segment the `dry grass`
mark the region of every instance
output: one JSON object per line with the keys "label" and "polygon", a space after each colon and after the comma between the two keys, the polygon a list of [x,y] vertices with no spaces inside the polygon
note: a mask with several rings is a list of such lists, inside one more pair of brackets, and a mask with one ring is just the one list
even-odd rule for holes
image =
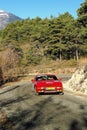
{"label": "dry grass", "polygon": [[71,66],[72,65],[68,65],[70,64],[66,62],[68,61],[61,61],[63,62],[55,61],[45,61],[45,62],[36,66],[31,66],[27,67],[26,71],[27,69],[26,73],[30,74],[31,73],[36,73],[34,74],[43,73],[48,73],[63,74],[73,74],[71,73],[75,72],[75,70],[77,67],[77,65]]}
{"label": "dry grass", "polygon": [[83,58],[79,59],[78,63],[79,61],[79,66],[86,65],[87,65],[87,58]]}
{"label": "dry grass", "polygon": [[[73,60],[67,61],[60,61],[62,62],[58,61],[46,61],[46,60],[41,63],[42,64],[36,65],[31,65],[21,69],[22,74],[31,75],[32,77],[32,74],[44,73],[48,73],[61,74],[66,74],[64,75],[73,74],[75,72],[78,67],[83,65],[87,64],[87,58],[83,59],[81,59],[77,62]],[[25,78],[27,78],[26,76]]]}
{"label": "dry grass", "polygon": [[7,117],[4,113],[0,111],[0,126],[7,122]]}

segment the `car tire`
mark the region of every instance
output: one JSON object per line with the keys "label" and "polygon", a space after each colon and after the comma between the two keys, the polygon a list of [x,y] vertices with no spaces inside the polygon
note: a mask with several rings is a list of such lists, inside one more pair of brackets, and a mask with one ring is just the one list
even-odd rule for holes
{"label": "car tire", "polygon": [[35,96],[36,94],[38,97],[39,94],[34,87]]}
{"label": "car tire", "polygon": [[60,95],[64,95],[64,92],[61,92]]}
{"label": "car tire", "polygon": [[35,94],[38,96],[40,94],[36,92]]}

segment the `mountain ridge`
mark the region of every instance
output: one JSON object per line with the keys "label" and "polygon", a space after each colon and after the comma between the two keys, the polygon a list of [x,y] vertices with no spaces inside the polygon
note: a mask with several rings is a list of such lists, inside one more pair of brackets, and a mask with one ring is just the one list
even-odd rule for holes
{"label": "mountain ridge", "polygon": [[9,23],[16,21],[22,20],[23,19],[11,13],[9,13],[3,10],[0,10],[0,30],[4,29]]}

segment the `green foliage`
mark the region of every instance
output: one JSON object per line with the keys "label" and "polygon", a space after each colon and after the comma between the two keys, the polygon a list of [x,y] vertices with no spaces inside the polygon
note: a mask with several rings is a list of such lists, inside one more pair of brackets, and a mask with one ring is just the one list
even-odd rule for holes
{"label": "green foliage", "polygon": [[85,0],[85,2],[81,4],[80,8],[77,10],[78,18],[77,20],[80,27],[81,26],[87,27],[87,0]]}
{"label": "green foliage", "polygon": [[37,55],[34,53],[33,55],[32,52],[29,52],[27,56],[27,62],[28,66],[30,64],[39,64],[42,59],[42,56],[41,55]]}
{"label": "green foliage", "polygon": [[87,14],[87,0],[85,0],[85,2],[81,4],[80,8],[77,10],[78,17],[83,16],[81,15]]}
{"label": "green foliage", "polygon": [[42,54],[40,50],[39,51],[40,46],[38,42],[36,42],[34,46],[32,46],[28,49],[26,57],[27,61],[27,64],[39,64],[42,59]]}

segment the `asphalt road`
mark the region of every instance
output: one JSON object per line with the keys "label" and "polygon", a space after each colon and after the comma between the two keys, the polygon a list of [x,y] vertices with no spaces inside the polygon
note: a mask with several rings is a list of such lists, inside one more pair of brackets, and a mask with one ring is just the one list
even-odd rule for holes
{"label": "asphalt road", "polygon": [[13,86],[3,90],[1,91],[0,89],[0,111],[4,112],[7,116],[10,122],[10,129],[9,127],[2,129],[4,128],[0,128],[0,130],[87,130],[87,98],[82,96],[78,96],[75,94],[64,90],[64,95],[51,94],[47,95],[38,95],[40,96],[35,95],[33,89],[32,91],[32,86],[30,82],[24,82],[20,83],[17,83]]}

